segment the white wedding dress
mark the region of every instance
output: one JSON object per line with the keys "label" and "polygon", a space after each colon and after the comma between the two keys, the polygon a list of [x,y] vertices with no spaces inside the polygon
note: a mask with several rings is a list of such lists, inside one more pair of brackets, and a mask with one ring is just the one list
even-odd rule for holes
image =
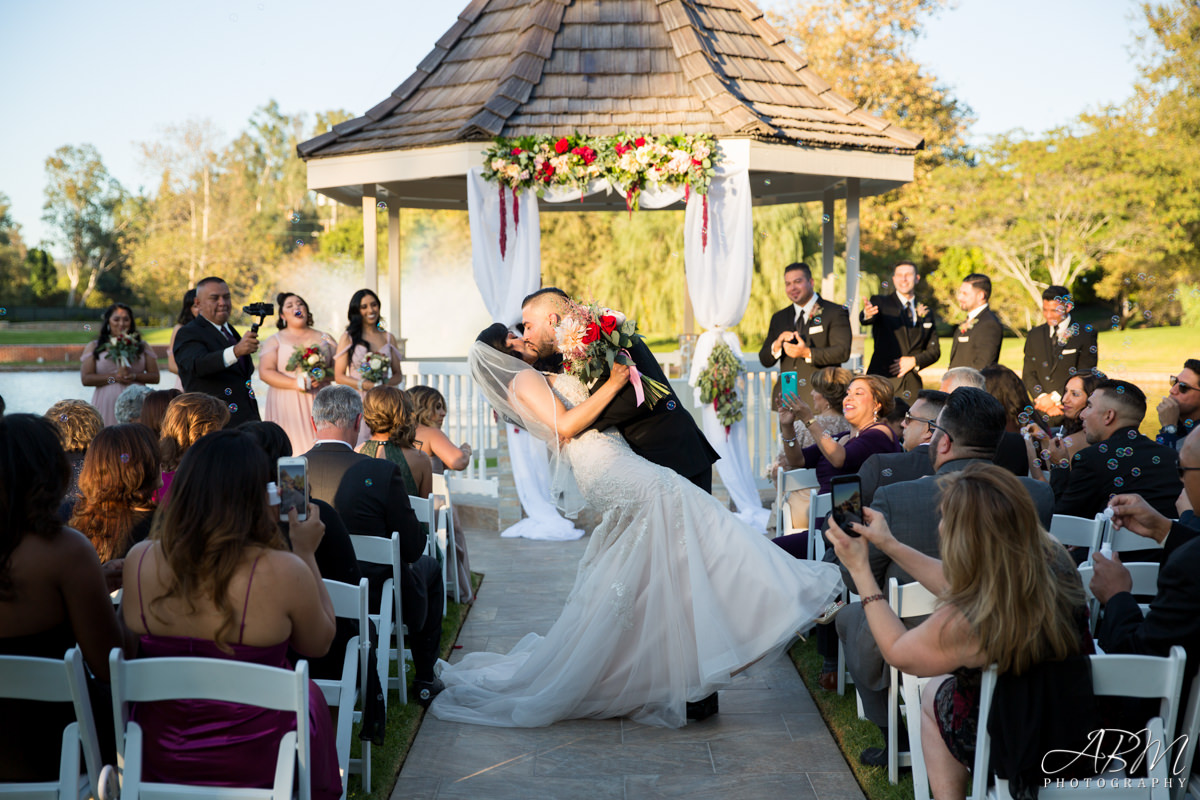
{"label": "white wedding dress", "polygon": [[[730,683],[732,675],[765,656],[777,654],[839,595],[843,585],[836,565],[795,559],[686,479],[633,453],[617,430],[589,431],[570,441],[562,451],[589,506],[606,511],[592,536],[563,611],[545,637],[530,633],[508,654],[470,653],[457,664],[438,663],[445,686],[429,709],[440,719],[495,726],[537,727],[565,719],[628,717],[644,724],[675,727],[686,724],[686,702],[699,700]],[[586,399],[587,391],[576,378],[556,375],[553,389],[568,408]]]}

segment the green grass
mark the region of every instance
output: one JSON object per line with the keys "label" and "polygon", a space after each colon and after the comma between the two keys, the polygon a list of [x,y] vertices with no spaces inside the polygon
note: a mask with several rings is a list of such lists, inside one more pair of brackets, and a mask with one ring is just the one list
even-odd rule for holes
{"label": "green grass", "polygon": [[[415,700],[412,690],[412,671],[407,676],[409,703],[401,705],[398,691],[389,691],[386,734],[383,746],[373,746],[371,754],[372,792],[362,790],[361,775],[350,775],[347,794],[347,798],[390,798],[398,776],[426,712]],[[447,611],[444,618],[441,645],[441,658],[448,659],[469,611],[470,605],[447,601]],[[358,738],[360,726],[355,723],[351,736],[351,758],[361,757],[361,744]],[[472,588],[477,592],[484,576],[478,573],[471,573]],[[392,664],[392,674],[396,674],[396,665]]]}
{"label": "green grass", "polygon": [[823,690],[816,683],[823,659],[816,651],[815,637],[808,640],[798,642],[789,653],[802,679],[812,695],[820,713],[847,761],[867,800],[912,800],[914,794],[912,772],[907,770],[901,772],[899,784],[893,785],[888,783],[887,767],[868,767],[859,763],[858,756],[866,747],[884,747],[885,743],[878,727],[868,721],[859,719],[853,686],[849,687],[845,696]]}

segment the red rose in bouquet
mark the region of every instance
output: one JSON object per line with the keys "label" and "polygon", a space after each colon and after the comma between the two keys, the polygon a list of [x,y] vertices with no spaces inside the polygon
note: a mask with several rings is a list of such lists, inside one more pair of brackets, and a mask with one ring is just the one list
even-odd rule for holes
{"label": "red rose in bouquet", "polygon": [[591,344],[599,339],[601,332],[601,327],[594,322],[587,324],[584,334],[581,340],[583,344]]}
{"label": "red rose in bouquet", "polygon": [[600,327],[605,334],[612,334],[616,329],[618,325],[617,318],[612,315],[600,315],[599,322]]}
{"label": "red rose in bouquet", "polygon": [[669,388],[663,384],[639,373],[628,349],[643,338],[636,333],[637,323],[610,309],[602,309],[594,303],[583,304],[568,300],[569,310],[555,329],[556,342],[564,358],[563,366],[565,371],[590,386],[608,375],[613,364],[618,362],[631,367],[630,382],[634,387],[639,406],[646,401],[652,408],[658,400],[670,394]]}

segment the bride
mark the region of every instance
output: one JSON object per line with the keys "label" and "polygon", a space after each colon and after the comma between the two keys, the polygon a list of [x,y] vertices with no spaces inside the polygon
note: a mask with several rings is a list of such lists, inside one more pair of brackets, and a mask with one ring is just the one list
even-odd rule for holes
{"label": "bride", "polygon": [[529,345],[497,323],[484,331],[472,346],[469,361],[474,379],[497,411],[553,447],[556,485],[571,476],[589,506],[605,510],[578,568],[576,580],[562,613],[544,638],[530,632],[509,654],[471,653],[454,666],[439,661],[444,688],[429,708],[440,719],[496,726],[537,727],[565,719],[627,717],[644,724],[673,727],[686,725],[685,706],[729,685],[733,675],[767,655],[778,654],[797,632],[809,626],[842,591],[840,573],[836,565],[793,559],[681,475],[636,456],[614,428],[601,432],[587,428],[630,377],[627,366],[615,365],[609,378],[591,393],[571,375],[543,375],[530,365],[536,356]]}

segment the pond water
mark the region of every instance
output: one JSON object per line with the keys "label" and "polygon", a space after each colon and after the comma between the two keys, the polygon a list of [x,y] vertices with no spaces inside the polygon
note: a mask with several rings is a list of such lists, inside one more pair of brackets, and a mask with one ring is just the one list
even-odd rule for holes
{"label": "pond water", "polygon": [[[0,395],[4,398],[7,413],[29,413],[42,414],[57,401],[64,399],[82,399],[90,402],[95,389],[81,384],[78,370],[65,371],[34,371],[0,372]],[[157,389],[166,389],[175,387],[175,375],[164,370],[159,384],[150,386]],[[266,395],[266,385],[259,380],[256,373],[253,383],[255,394],[261,401]]]}

